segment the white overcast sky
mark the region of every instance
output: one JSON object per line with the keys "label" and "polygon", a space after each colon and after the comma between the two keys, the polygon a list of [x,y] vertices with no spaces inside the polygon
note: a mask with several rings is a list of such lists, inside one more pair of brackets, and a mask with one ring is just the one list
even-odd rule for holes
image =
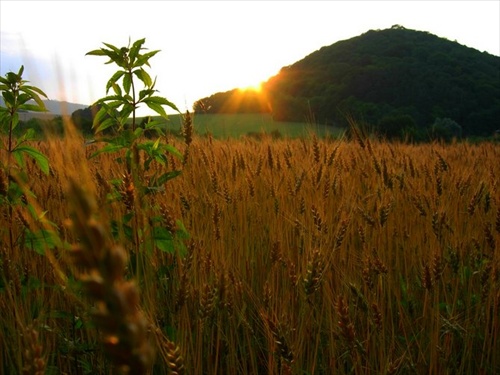
{"label": "white overcast sky", "polygon": [[384,29],[398,24],[410,29],[425,31],[500,57],[500,1],[299,1],[26,1],[0,0],[0,74],[18,70],[22,63],[25,67],[25,78],[45,91],[51,99],[88,104],[105,95],[105,84],[115,69],[103,63],[107,60],[102,57],[85,56],[85,52],[102,47],[104,41],[120,47],[128,44],[129,36],[134,41],[146,37],[146,47],[162,51],[151,59],[151,74],[158,77],[156,88],[183,111],[191,107],[194,101],[214,93],[257,84],[278,73],[281,68],[297,61],[324,46],[357,36],[371,29]]}

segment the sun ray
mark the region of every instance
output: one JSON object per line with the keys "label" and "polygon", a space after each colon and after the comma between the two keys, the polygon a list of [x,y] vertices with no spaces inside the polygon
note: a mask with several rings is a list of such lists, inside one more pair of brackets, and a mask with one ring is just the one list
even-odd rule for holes
{"label": "sun ray", "polygon": [[258,93],[262,91],[262,88],[263,82],[258,82],[260,83],[248,85],[239,89],[242,91],[254,91]]}

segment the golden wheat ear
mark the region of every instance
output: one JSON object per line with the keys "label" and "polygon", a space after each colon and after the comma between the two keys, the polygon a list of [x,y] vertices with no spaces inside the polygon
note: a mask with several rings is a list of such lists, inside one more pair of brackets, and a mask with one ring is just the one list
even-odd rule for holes
{"label": "golden wheat ear", "polygon": [[75,183],[71,183],[69,194],[72,204],[71,228],[79,239],[79,243],[74,246],[71,252],[73,265],[81,271],[76,277],[82,282],[84,290],[93,304],[92,315],[96,327],[101,331],[104,348],[107,354],[120,371],[131,374],[143,374],[148,372],[154,362],[154,350],[148,339],[148,323],[139,308],[140,297],[138,289],[134,282],[124,278],[127,261],[127,255],[122,247],[112,243],[103,224],[95,219],[97,208],[94,198]]}
{"label": "golden wheat ear", "polygon": [[44,357],[43,348],[39,340],[39,335],[37,331],[31,327],[27,327],[24,332],[26,340],[26,348],[23,354],[23,357],[25,364],[23,368],[23,375],[41,375],[45,374],[46,367],[47,363]]}

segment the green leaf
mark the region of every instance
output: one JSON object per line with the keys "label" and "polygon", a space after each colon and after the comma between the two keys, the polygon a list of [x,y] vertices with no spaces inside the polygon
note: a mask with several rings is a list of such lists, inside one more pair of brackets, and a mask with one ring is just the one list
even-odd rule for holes
{"label": "green leaf", "polygon": [[100,56],[107,56],[107,52],[106,54],[102,49],[97,49],[99,50],[93,50],[86,53],[85,55]]}
{"label": "green leaf", "polygon": [[16,147],[27,141],[33,140],[35,137],[36,133],[35,129],[31,128],[30,128],[19,138],[16,144]]}
{"label": "green leaf", "polygon": [[116,125],[116,121],[112,118],[108,118],[101,123],[100,124],[95,131],[96,134],[105,130],[115,125]]}
{"label": "green leaf", "polygon": [[19,76],[16,74],[12,72],[8,72],[6,75],[7,81],[8,79],[9,84],[13,84],[14,85],[18,83],[21,80]]}
{"label": "green leaf", "polygon": [[109,192],[106,196],[106,199],[108,203],[114,203],[112,202],[120,201],[122,197],[121,193],[117,191],[115,191],[110,193]]}
{"label": "green leaf", "polygon": [[134,217],[134,213],[132,212],[125,214],[122,218],[123,223],[129,223],[132,219]]}
{"label": "green leaf", "polygon": [[133,72],[144,84],[147,87],[151,87],[152,84],[152,80],[150,76],[145,70],[141,68],[134,71]]}
{"label": "green leaf", "polygon": [[105,42],[102,43],[109,48],[114,52],[118,54],[122,53],[121,52],[119,48],[115,47],[115,46]]}
{"label": "green leaf", "polygon": [[17,99],[18,106],[24,104],[31,99],[31,96],[29,94],[25,93],[20,93]]}
{"label": "green leaf", "polygon": [[19,105],[19,109],[30,111],[41,112],[43,112],[47,111],[46,108],[42,108],[38,105],[28,104],[24,104],[20,106]]}
{"label": "green leaf", "polygon": [[137,101],[141,102],[145,97],[152,96],[154,94],[155,90],[151,89],[144,89],[146,90],[141,90],[139,93],[139,100]]}
{"label": "green leaf", "polygon": [[125,129],[127,130],[122,131],[118,137],[114,138],[113,142],[116,144],[120,144],[125,147],[128,148],[131,146],[136,139],[134,132],[130,129]]}
{"label": "green leaf", "polygon": [[121,89],[119,85],[115,83],[113,83],[112,86],[114,93],[118,96],[122,96],[122,94]]}
{"label": "green leaf", "polygon": [[42,229],[35,232],[28,230],[26,236],[26,243],[30,248],[36,252],[41,255],[45,255],[46,249],[53,249],[57,247],[62,247],[62,243],[59,237],[56,232],[46,229]]}
{"label": "green leaf", "polygon": [[23,91],[30,93],[33,96],[37,96],[32,94],[34,93],[31,92],[34,92],[46,98],[47,98],[47,96],[42,90],[37,87],[33,86],[29,86],[25,85],[23,87]]}
{"label": "green leaf", "polygon": [[158,138],[154,143],[152,147],[153,151],[154,150],[158,149],[158,145],[160,144],[160,138]]}
{"label": "green leaf", "polygon": [[34,91],[28,90],[26,88],[22,91],[24,91],[29,94],[39,107],[40,109],[37,111],[46,111],[46,107],[44,103],[40,97]]}
{"label": "green leaf", "polygon": [[120,124],[125,125],[127,122],[130,116],[130,115],[133,111],[133,106],[129,105],[125,105],[121,112],[120,113],[120,121],[119,119]]}
{"label": "green leaf", "polygon": [[[129,103],[127,101],[119,100],[112,100],[114,101],[103,102],[102,105],[104,106],[106,110],[108,115],[112,116],[115,109],[116,109],[125,103],[125,104]],[[120,97],[118,98],[123,98],[121,97]]]}
{"label": "green leaf", "polygon": [[13,153],[24,153],[28,155],[34,159],[37,163],[42,172],[47,175],[49,174],[49,163],[48,158],[35,148],[28,146],[24,145],[26,146],[19,146],[14,149]]}
{"label": "green leaf", "polygon": [[6,106],[9,107],[13,107],[15,104],[16,100],[14,94],[10,91],[3,91],[2,94]]}
{"label": "green leaf", "polygon": [[182,154],[173,146],[169,144],[165,144],[167,145],[162,145],[162,150],[164,150],[175,156],[180,159],[182,159]]}
{"label": "green leaf", "polygon": [[168,116],[162,106],[156,103],[147,101],[144,101],[145,104],[150,108],[160,115],[162,117],[165,119],[168,119]]}
{"label": "green leaf", "polygon": [[186,228],[181,220],[176,220],[177,227],[178,229],[176,232],[176,236],[181,239],[189,239],[190,237],[190,235]]}
{"label": "green leaf", "polygon": [[156,50],[139,56],[133,65],[132,68],[140,67],[144,65],[150,66],[149,65],[148,60],[158,53],[161,50]]}
{"label": "green leaf", "polygon": [[165,105],[173,109],[178,112],[180,112],[176,106],[171,102],[165,98],[157,96],[152,96],[143,101],[162,105]]}
{"label": "green leaf", "polygon": [[91,155],[91,158],[103,153],[113,153],[125,148],[123,145],[119,144],[109,144],[98,150]]}
{"label": "green leaf", "polygon": [[[10,118],[10,115],[6,108],[0,107],[0,126],[5,127],[6,127],[9,122]],[[2,130],[3,129],[0,129],[0,133]]]}
{"label": "green leaf", "polygon": [[101,107],[96,114],[94,118],[92,128],[94,128],[98,126],[102,120],[106,117],[107,113],[107,109],[106,106],[101,106]]}
{"label": "green leaf", "polygon": [[173,235],[166,229],[162,227],[154,227],[153,230],[153,237],[155,244],[161,251],[172,254],[175,252],[175,247]]}
{"label": "green leaf", "polygon": [[137,57],[142,46],[145,42],[145,38],[141,39],[140,39],[133,43],[132,47],[131,47],[129,52],[130,60],[133,62]]}
{"label": "green leaf", "polygon": [[120,59],[120,52],[114,45],[112,49],[108,49],[102,48],[98,50],[94,50],[87,53],[86,55],[101,56],[105,56],[109,57],[110,60],[104,64],[109,64],[115,62],[119,59]]}
{"label": "green leaf", "polygon": [[113,74],[113,75],[108,81],[106,87],[106,94],[112,86],[125,74],[125,71],[121,70],[120,70]]}
{"label": "green leaf", "polygon": [[25,169],[25,165],[24,161],[23,154],[22,152],[17,152],[13,151],[11,154],[14,158],[19,166],[23,169]]}
{"label": "green leaf", "polygon": [[159,131],[163,130],[158,127],[161,125],[166,125],[166,123],[164,120],[160,119],[156,120],[153,120],[146,124],[145,129],[154,129],[158,131]]}
{"label": "green leaf", "polygon": [[95,103],[101,103],[101,104],[112,101],[118,101],[124,103],[128,102],[127,101],[123,96],[115,95],[110,95],[100,99]]}
{"label": "green leaf", "polygon": [[8,186],[7,196],[11,202],[15,202],[16,201],[23,196],[24,196],[24,190],[15,182],[10,182]]}
{"label": "green leaf", "polygon": [[182,171],[176,170],[172,171],[170,171],[163,174],[159,177],[157,181],[157,185],[160,186],[166,183],[167,181],[172,179],[180,175]]}
{"label": "green leaf", "polygon": [[123,78],[123,85],[124,89],[127,94],[130,94],[130,91],[132,83],[132,79],[131,75],[127,73]]}
{"label": "green leaf", "polygon": [[133,132],[135,140],[136,139],[140,138],[143,134],[144,133],[144,129],[143,129],[139,127],[140,128],[136,128]]}
{"label": "green leaf", "polygon": [[152,96],[147,99],[147,102],[155,103],[157,104],[170,106],[172,105],[175,109],[176,107],[172,103],[165,98],[164,97],[156,96]]}
{"label": "green leaf", "polygon": [[12,124],[12,130],[14,130],[17,126],[19,122],[19,115],[16,111],[12,116],[11,118]]}

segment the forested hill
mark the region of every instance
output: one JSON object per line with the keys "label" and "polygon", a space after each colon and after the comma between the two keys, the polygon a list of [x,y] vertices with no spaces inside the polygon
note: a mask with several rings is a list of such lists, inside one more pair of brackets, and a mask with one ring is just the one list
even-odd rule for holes
{"label": "forested hill", "polygon": [[427,129],[436,123],[436,119],[445,119],[459,127],[462,135],[490,135],[500,127],[500,57],[476,50],[425,32],[410,30],[396,24],[390,29],[369,31],[359,36],[324,47],[292,65],[282,68],[280,72],[265,83],[261,100],[266,98],[276,121],[303,121],[313,115],[316,123],[343,125],[349,116],[379,129],[384,133],[384,126],[403,126],[420,130]]}
{"label": "forested hill", "polygon": [[384,123],[384,118],[410,116],[418,127],[430,126],[438,118],[449,118],[460,125],[464,135],[489,135],[500,126],[500,58],[424,32],[410,30],[396,25],[389,29],[368,31],[360,36],[324,47],[290,66],[283,68],[278,75],[270,79],[265,86],[276,120],[304,119],[308,113],[313,113],[318,123],[343,123],[347,114],[373,125]]}

